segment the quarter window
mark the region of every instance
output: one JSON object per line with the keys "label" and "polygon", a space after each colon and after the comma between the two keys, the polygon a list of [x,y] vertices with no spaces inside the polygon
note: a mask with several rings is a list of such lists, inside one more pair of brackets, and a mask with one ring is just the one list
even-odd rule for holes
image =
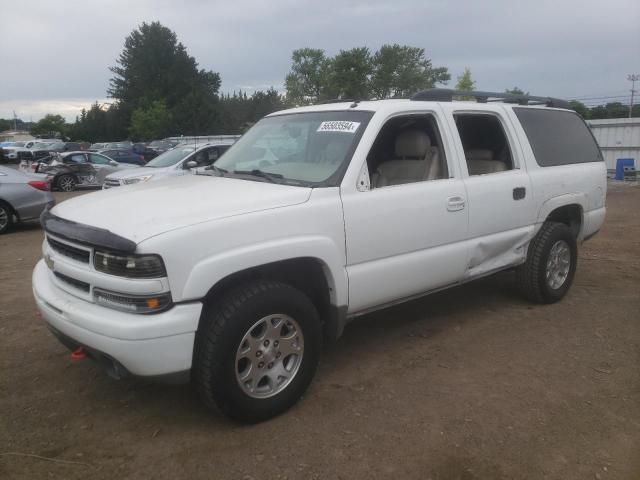
{"label": "quarter window", "polygon": [[582,118],[576,113],[567,111],[529,108],[514,108],[515,113],[527,136],[537,162],[542,167],[581,163],[603,161],[602,156],[596,141]]}

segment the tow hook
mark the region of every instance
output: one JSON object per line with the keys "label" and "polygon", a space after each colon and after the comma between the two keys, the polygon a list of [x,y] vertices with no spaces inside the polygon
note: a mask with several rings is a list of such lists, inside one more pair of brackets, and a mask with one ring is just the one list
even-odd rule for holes
{"label": "tow hook", "polygon": [[83,360],[87,358],[87,354],[85,349],[82,347],[80,347],[75,350],[71,352],[70,356],[72,360]]}

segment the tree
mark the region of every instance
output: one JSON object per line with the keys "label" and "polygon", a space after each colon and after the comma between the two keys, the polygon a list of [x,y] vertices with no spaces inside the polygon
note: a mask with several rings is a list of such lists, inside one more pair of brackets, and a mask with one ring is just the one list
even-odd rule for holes
{"label": "tree", "polygon": [[328,96],[335,98],[367,99],[369,95],[369,77],[372,71],[371,56],[367,47],[361,47],[348,50],[342,50],[329,62],[329,72],[327,80],[328,85],[326,89]]}
{"label": "tree", "polygon": [[456,90],[465,91],[473,91],[475,88],[475,81],[471,79],[471,74],[470,70],[467,66],[463,73],[459,76],[457,78]]}
{"label": "tree", "polygon": [[139,107],[132,113],[130,131],[131,137],[136,140],[148,141],[154,139],[165,137],[170,132],[172,120],[171,114],[163,101],[156,100],[147,108]]}
{"label": "tree", "polygon": [[393,45],[383,45],[372,57],[372,72],[370,82],[370,90],[373,96],[379,99],[387,98],[406,97],[411,95],[420,90],[434,87],[438,83],[446,84],[451,78],[446,67],[433,67],[430,59],[426,59],[424,49],[420,48],[395,44]]}
{"label": "tree", "polygon": [[174,129],[176,133],[191,133],[204,130],[215,123],[216,113],[217,95],[221,82],[219,74],[198,68],[197,62],[187,52],[183,44],[178,41],[175,33],[158,22],[143,23],[126,38],[124,48],[117,61],[117,65],[109,69],[115,76],[111,78],[108,94],[118,101],[117,112],[126,119],[125,125],[129,124],[133,111],[145,112],[157,101],[163,102],[175,121]]}
{"label": "tree", "polygon": [[579,114],[585,119],[590,118],[590,113],[589,109],[585,104],[581,102],[576,100],[573,100],[569,102],[570,106],[570,108],[577,112]]}
{"label": "tree", "polygon": [[290,72],[286,76],[285,83],[287,92],[287,96],[293,103],[302,104],[313,103],[318,102],[321,98],[323,91],[327,84],[327,76],[330,63],[321,49],[303,48],[292,51],[292,64]]}
{"label": "tree", "polygon": [[67,130],[66,120],[60,115],[56,114],[47,114],[31,128],[31,134],[35,136],[54,137],[64,137]]}
{"label": "tree", "polygon": [[526,92],[526,94],[523,90],[516,86],[515,86],[511,89],[505,89],[505,93],[509,93],[515,95],[529,95],[529,92]]}

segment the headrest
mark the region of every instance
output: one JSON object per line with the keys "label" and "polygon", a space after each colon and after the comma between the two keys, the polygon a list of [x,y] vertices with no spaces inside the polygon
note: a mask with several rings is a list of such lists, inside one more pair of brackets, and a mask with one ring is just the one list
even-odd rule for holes
{"label": "headrest", "polygon": [[493,152],[489,149],[473,149],[465,151],[465,155],[466,159],[471,161],[480,160],[493,160]]}
{"label": "headrest", "polygon": [[411,157],[424,158],[431,145],[430,137],[423,131],[414,129],[401,132],[396,138],[395,143],[395,156],[399,158]]}

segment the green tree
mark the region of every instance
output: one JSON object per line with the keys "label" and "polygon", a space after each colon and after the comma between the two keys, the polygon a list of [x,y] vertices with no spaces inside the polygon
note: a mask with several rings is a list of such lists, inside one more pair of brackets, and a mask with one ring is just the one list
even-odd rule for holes
{"label": "green tree", "polygon": [[318,102],[322,97],[323,91],[327,85],[328,72],[330,63],[322,49],[302,48],[293,51],[292,56],[292,64],[290,72],[286,76],[285,83],[288,97],[290,101],[296,104],[305,104]]}
{"label": "green tree", "polygon": [[579,114],[585,119],[591,118],[590,117],[590,113],[589,109],[585,104],[581,102],[576,100],[573,100],[569,102],[570,106],[570,108],[577,112]]}
{"label": "green tree", "polygon": [[13,121],[8,119],[0,119],[0,132],[13,129]]}
{"label": "green tree", "polygon": [[509,89],[505,89],[505,93],[509,93],[515,95],[529,95],[529,92],[524,92],[523,90],[516,86],[512,87],[514,88]]}
{"label": "green tree", "polygon": [[126,120],[125,125],[129,124],[132,113],[137,110],[146,111],[157,101],[163,102],[175,120],[174,133],[196,133],[204,131],[216,122],[217,95],[221,82],[219,74],[198,68],[196,60],[188,54],[183,44],[178,41],[175,33],[158,22],[143,23],[126,38],[124,48],[117,61],[117,65],[110,68],[114,75],[111,79],[108,94],[117,100],[117,114]]}
{"label": "green tree", "polygon": [[369,78],[372,72],[372,60],[368,48],[363,47],[347,50],[342,50],[329,62],[329,74],[327,80],[327,95],[336,98],[365,99],[369,97]]}
{"label": "green tree", "polygon": [[133,111],[131,119],[130,133],[132,138],[136,140],[148,141],[154,139],[162,138],[168,135],[171,129],[172,119],[171,114],[163,101],[156,100],[147,108],[140,107]]}
{"label": "green tree", "polygon": [[446,84],[451,78],[446,67],[433,67],[431,60],[425,57],[425,51],[421,48],[392,44],[394,45],[383,45],[372,57],[372,72],[370,82],[370,90],[372,95],[379,99],[388,98],[407,97],[422,89],[432,88],[437,84]]}
{"label": "green tree", "polygon": [[475,85],[476,81],[472,80],[470,68],[466,67],[463,73],[459,76],[457,78],[456,90],[465,91],[472,91],[475,89]]}
{"label": "green tree", "polygon": [[55,114],[47,114],[31,128],[31,134],[35,136],[54,137],[64,137],[67,130],[67,125],[65,120],[61,115]]}

